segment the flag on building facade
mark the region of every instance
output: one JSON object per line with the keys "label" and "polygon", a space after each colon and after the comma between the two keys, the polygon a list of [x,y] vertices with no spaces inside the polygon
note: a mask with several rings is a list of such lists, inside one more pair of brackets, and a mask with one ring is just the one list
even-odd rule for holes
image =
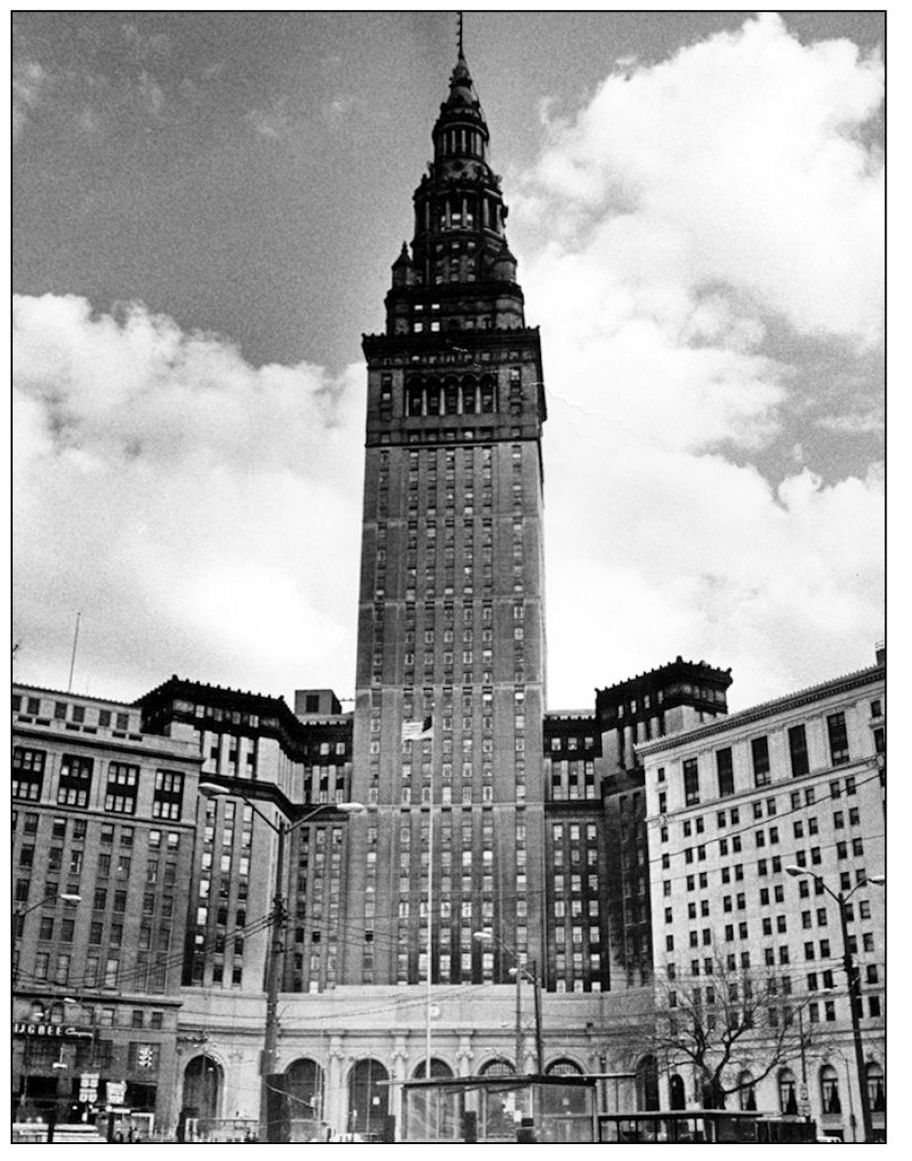
{"label": "flag on building facade", "polygon": [[432,737],[432,716],[427,716],[421,721],[404,721],[402,725],[402,741],[408,741],[420,740]]}

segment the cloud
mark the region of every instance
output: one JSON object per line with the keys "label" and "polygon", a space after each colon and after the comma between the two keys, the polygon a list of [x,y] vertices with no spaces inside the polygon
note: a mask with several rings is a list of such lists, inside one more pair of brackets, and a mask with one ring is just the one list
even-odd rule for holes
{"label": "cloud", "polygon": [[882,628],[883,481],[880,467],[826,483],[803,465],[821,403],[818,392],[837,372],[859,386],[847,415],[826,415],[815,428],[852,436],[874,431],[881,405],[864,361],[881,338],[882,176],[879,152],[866,141],[882,97],[882,67],[845,40],[801,46],[776,15],[763,15],[651,66],[625,60],[623,75],[610,75],[577,115],[557,121],[543,105],[546,139],[535,165],[507,183],[520,188],[509,218],[531,321],[541,322],[549,405],[545,455],[550,704],[587,704],[589,690],[660,664],[679,653],[734,668],[733,704],[741,706],[870,662]]}
{"label": "cloud", "polygon": [[139,103],[153,119],[160,119],[165,105],[165,96],[161,84],[145,69],[140,72],[136,85],[136,91]]}
{"label": "cloud", "polygon": [[59,687],[61,648],[77,609],[83,614],[78,678],[101,694],[130,697],[174,671],[209,680],[289,694],[296,684],[335,684],[343,694],[353,681],[361,459],[360,368],[332,377],[313,365],[250,367],[234,346],[217,336],[185,333],[171,320],[134,305],[116,316],[96,315],[80,297],[17,298],[14,303],[16,634],[23,639],[22,677]]}
{"label": "cloud", "polygon": [[680,51],[671,60],[606,78],[591,102],[574,118],[550,122],[548,144],[525,184],[515,214],[555,223],[567,252],[610,241],[615,268],[639,285],[673,280],[694,294],[705,283],[718,283],[741,296],[754,313],[780,314],[801,334],[848,336],[861,346],[878,341],[881,323],[883,198],[883,159],[865,135],[883,100],[883,67],[879,58],[861,58],[856,46],[845,40],[803,45],[790,36],[777,14],[762,14],[735,33],[723,33]]}
{"label": "cloud", "polygon": [[550,704],[584,704],[593,686],[610,684],[681,654],[734,668],[731,704],[741,707],[873,661],[873,642],[882,637],[884,480],[878,467],[828,487],[806,469],[773,486],[751,465],[737,465],[722,457],[644,443],[604,420],[585,419],[560,401],[551,405],[545,440],[546,529]]}
{"label": "cloud", "polygon": [[878,409],[863,411],[855,411],[844,414],[822,416],[817,421],[818,426],[827,430],[851,434],[882,434],[885,429],[885,421],[882,412]]}
{"label": "cloud", "polygon": [[14,140],[19,137],[38,104],[42,93],[46,89],[49,78],[48,74],[37,61],[15,61],[13,67],[12,94],[12,127]]}
{"label": "cloud", "polygon": [[285,138],[291,125],[291,118],[287,108],[287,102],[285,98],[278,98],[269,109],[252,109],[245,116],[245,120],[255,133],[274,140],[279,140]]}
{"label": "cloud", "polygon": [[122,35],[131,55],[138,61],[144,61],[150,59],[165,59],[170,55],[173,47],[171,37],[165,33],[144,34],[134,22],[128,22],[122,25]]}

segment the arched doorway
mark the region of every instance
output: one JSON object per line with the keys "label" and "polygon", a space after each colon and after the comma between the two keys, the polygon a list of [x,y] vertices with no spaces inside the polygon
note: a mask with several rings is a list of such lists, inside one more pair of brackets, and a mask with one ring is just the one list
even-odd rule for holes
{"label": "arched doorway", "polygon": [[292,1124],[292,1140],[307,1140],[316,1135],[323,1118],[324,1083],[323,1070],[316,1062],[308,1058],[301,1058],[290,1064],[286,1070],[286,1090],[288,1101],[288,1114]]}
{"label": "arched doorway", "polygon": [[779,1111],[787,1115],[797,1115],[798,1111],[796,1077],[790,1068],[782,1068],[778,1074]]}
{"label": "arched doorway", "polygon": [[744,1070],[737,1076],[737,1094],[738,1106],[741,1111],[757,1111],[756,1095],[754,1078],[749,1070]]}
{"label": "arched doorway", "polygon": [[387,1069],[378,1061],[368,1058],[356,1062],[349,1075],[348,1094],[349,1098],[348,1131],[357,1134],[366,1140],[380,1140],[384,1131],[388,1114],[389,1076]]}
{"label": "arched doorway", "polygon": [[656,1057],[652,1055],[647,1055],[640,1059],[636,1067],[636,1089],[637,1109],[643,1111],[657,1110],[660,1106],[659,1096],[658,1063]]}
{"label": "arched doorway", "polygon": [[[540,1091],[538,1099],[540,1112],[550,1123],[548,1139],[555,1142],[572,1141],[577,1139],[577,1127],[582,1119],[591,1120],[591,1111],[589,1107],[587,1090],[583,1087],[549,1088]],[[572,1077],[584,1075],[584,1069],[574,1060],[564,1057],[551,1061],[545,1068],[545,1075],[559,1077]]]}
{"label": "arched doorway", "polygon": [[669,1106],[671,1110],[685,1109],[686,1105],[685,1085],[682,1077],[676,1073],[669,1078]]}
{"label": "arched doorway", "polygon": [[878,1062],[871,1062],[866,1065],[866,1079],[869,1105],[872,1113],[881,1114],[885,1112],[886,1104],[884,1080],[884,1070]]}
{"label": "arched doorway", "polygon": [[835,1117],[840,1116],[842,1111],[838,1075],[834,1067],[830,1065],[824,1065],[820,1070],[821,1103],[823,1115]]}
{"label": "arched doorway", "polygon": [[[445,1091],[416,1089],[409,1093],[407,1107],[403,1110],[407,1139],[454,1140],[457,1136],[457,1095]],[[445,1061],[432,1057],[430,1075],[432,1079],[453,1077],[453,1071]],[[413,1071],[413,1079],[424,1079],[427,1074],[427,1061],[421,1061]]]}
{"label": "arched doorway", "polygon": [[[515,1140],[516,1134],[514,1115],[516,1107],[516,1095],[512,1093],[501,1093],[493,1091],[482,1090],[480,1094],[481,1123],[479,1127],[479,1139],[484,1140],[500,1139]],[[515,1075],[515,1069],[511,1062],[503,1058],[496,1058],[483,1065],[480,1070],[480,1075],[490,1077]]]}
{"label": "arched doorway", "polygon": [[187,1139],[208,1139],[218,1118],[223,1087],[223,1071],[218,1062],[206,1055],[200,1055],[193,1058],[187,1065],[184,1072],[181,1111],[181,1123]]}

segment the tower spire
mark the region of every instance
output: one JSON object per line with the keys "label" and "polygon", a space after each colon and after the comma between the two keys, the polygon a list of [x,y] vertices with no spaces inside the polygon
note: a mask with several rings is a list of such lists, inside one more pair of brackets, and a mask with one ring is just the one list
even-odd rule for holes
{"label": "tower spire", "polygon": [[464,60],[463,22],[463,12],[459,11],[457,14],[458,28],[458,58],[460,61]]}

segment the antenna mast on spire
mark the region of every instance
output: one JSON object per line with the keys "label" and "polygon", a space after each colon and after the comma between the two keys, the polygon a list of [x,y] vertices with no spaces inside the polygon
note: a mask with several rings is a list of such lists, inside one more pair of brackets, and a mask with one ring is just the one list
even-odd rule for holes
{"label": "antenna mast on spire", "polygon": [[463,14],[460,10],[457,14],[458,26],[458,59],[464,59],[463,31]]}

